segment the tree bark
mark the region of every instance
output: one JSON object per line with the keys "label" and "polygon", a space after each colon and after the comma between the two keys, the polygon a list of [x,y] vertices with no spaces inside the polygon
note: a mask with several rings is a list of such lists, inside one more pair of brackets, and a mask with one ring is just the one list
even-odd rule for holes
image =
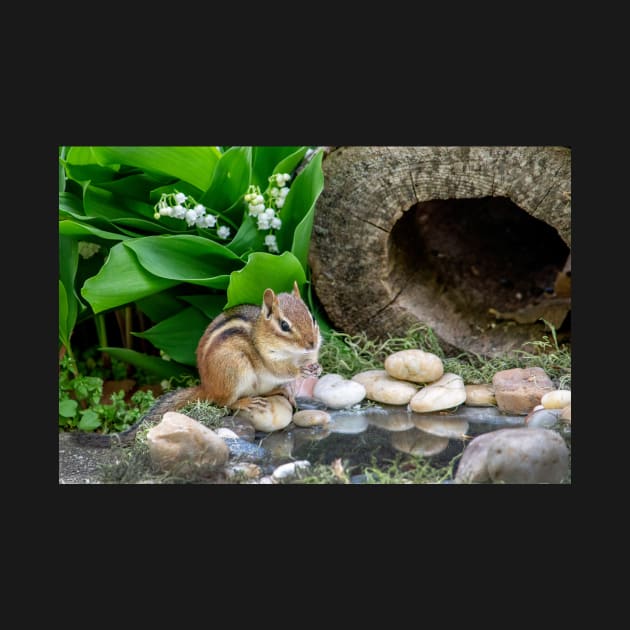
{"label": "tree bark", "polygon": [[375,340],[404,333],[416,323],[430,326],[448,351],[466,350],[490,356],[521,347],[525,341],[539,340],[546,330],[542,318],[560,328],[570,307],[570,296],[554,294],[554,285],[571,249],[571,151],[565,147],[379,147],[342,147],[332,151],[323,161],[325,185],[316,206],[309,259],[314,289],[329,319],[337,329],[353,334],[364,331]]}

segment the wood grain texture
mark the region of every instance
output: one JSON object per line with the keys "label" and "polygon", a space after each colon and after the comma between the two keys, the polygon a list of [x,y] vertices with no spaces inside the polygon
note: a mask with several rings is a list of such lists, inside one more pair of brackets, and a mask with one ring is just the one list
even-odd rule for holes
{"label": "wood grain texture", "polygon": [[[389,333],[402,335],[414,323],[424,323],[432,327],[446,348],[469,350],[489,355],[518,347],[524,341],[540,338],[541,324],[520,325],[494,322],[495,318],[479,311],[466,313],[461,299],[454,299],[458,286],[445,291],[422,269],[405,268],[403,273],[391,238],[392,230],[405,214],[425,202],[496,197],[509,199],[532,217],[555,229],[569,252],[571,245],[571,151],[562,147],[341,147],[332,151],[322,163],[326,183],[316,205],[309,259],[315,292],[336,329],[354,334],[365,330],[373,338],[384,338]],[[488,296],[488,304],[492,306],[492,296]]]}

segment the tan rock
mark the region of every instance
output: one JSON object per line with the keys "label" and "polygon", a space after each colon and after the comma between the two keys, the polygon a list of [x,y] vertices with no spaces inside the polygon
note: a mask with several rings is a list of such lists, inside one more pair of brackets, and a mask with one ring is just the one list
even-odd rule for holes
{"label": "tan rock", "polygon": [[571,403],[561,410],[560,419],[560,421],[570,424],[571,422]]}
{"label": "tan rock", "polygon": [[527,415],[536,405],[541,403],[542,396],[554,389],[553,383],[541,367],[533,367],[531,368],[516,368],[500,371],[495,374],[492,381],[499,410],[505,414]]}
{"label": "tan rock", "polygon": [[494,389],[491,383],[485,384],[475,384],[465,385],[466,393],[466,399],[465,404],[468,406],[482,407],[487,406],[496,406],[496,398],[494,393]]}
{"label": "tan rock", "polygon": [[351,380],[361,383],[365,387],[366,393],[366,398],[373,401],[394,405],[407,405],[413,396],[418,390],[419,386],[410,382],[397,379],[389,375],[386,370],[368,370],[353,376]]}
{"label": "tan rock", "polygon": [[251,409],[238,410],[238,414],[253,424],[256,430],[266,432],[276,431],[285,428],[291,421],[293,413],[293,407],[284,396],[278,395],[265,397],[266,403],[265,408],[254,407]]}
{"label": "tan rock", "polygon": [[562,409],[571,403],[571,390],[554,390],[543,395],[541,399],[541,404],[547,409]]}
{"label": "tan rock", "polygon": [[331,420],[331,415],[322,410],[302,410],[293,414],[293,418],[292,419],[295,425],[299,427],[308,427],[328,424]]}
{"label": "tan rock", "polygon": [[418,456],[429,456],[437,454],[444,450],[448,446],[449,438],[432,435],[415,428],[407,431],[397,432],[391,434],[391,443],[393,447],[400,451]]}
{"label": "tan rock", "polygon": [[458,418],[441,418],[434,416],[416,416],[412,417],[416,428],[436,436],[450,438],[463,438],[469,428],[469,424],[466,420]]}
{"label": "tan rock", "polygon": [[412,411],[422,413],[447,409],[455,407],[466,401],[466,392],[463,380],[460,376],[453,373],[446,373],[441,378],[420,390],[413,396],[409,404]]}
{"label": "tan rock", "polygon": [[409,349],[400,351],[393,353],[385,359],[384,366],[389,375],[397,379],[409,381],[417,383],[430,383],[435,381],[442,377],[444,373],[444,369],[442,361],[437,355],[417,349]]}
{"label": "tan rock", "polygon": [[183,414],[176,412],[166,412],[159,424],[151,428],[147,433],[147,443],[151,459],[156,466],[163,470],[185,474],[205,468],[219,467],[225,465],[229,458],[229,449],[223,440],[213,431],[199,422]]}

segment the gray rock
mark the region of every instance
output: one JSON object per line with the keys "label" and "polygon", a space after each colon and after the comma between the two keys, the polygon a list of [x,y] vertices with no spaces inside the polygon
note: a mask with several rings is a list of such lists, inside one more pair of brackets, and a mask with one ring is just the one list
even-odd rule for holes
{"label": "gray rock", "polygon": [[483,483],[487,482],[525,484],[548,483],[561,483],[569,475],[569,452],[564,440],[557,432],[544,428],[521,427],[517,428],[500,429],[479,436],[472,440],[465,449],[459,464],[455,478],[455,483]]}

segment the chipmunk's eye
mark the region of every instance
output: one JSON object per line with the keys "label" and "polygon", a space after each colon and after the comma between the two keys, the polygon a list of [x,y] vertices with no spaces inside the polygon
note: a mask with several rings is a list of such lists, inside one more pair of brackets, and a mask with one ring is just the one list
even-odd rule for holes
{"label": "chipmunk's eye", "polygon": [[280,325],[281,329],[285,332],[289,332],[291,329],[290,324],[285,320],[281,320]]}

